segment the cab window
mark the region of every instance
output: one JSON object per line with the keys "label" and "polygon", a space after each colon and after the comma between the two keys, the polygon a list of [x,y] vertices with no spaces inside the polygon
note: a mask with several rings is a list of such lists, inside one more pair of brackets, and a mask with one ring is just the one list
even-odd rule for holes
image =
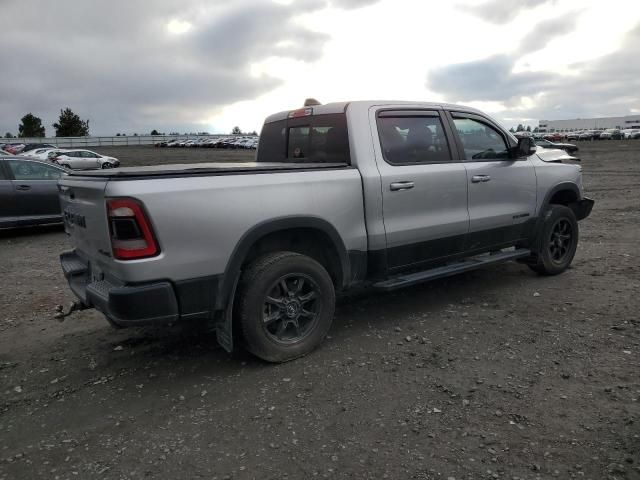
{"label": "cab window", "polygon": [[9,160],[8,163],[15,180],[54,180],[58,179],[63,175],[62,171],[54,167],[35,162],[15,160]]}
{"label": "cab window", "polygon": [[498,130],[482,122],[469,118],[454,118],[453,120],[460,139],[463,146],[466,160],[487,160],[496,159],[501,160],[510,158],[509,150],[503,136],[499,132]]}
{"label": "cab window", "polygon": [[350,154],[345,114],[321,114],[272,122],[265,124],[261,133],[257,156],[257,162],[325,163],[350,163]]}
{"label": "cab window", "polygon": [[399,112],[382,112],[377,120],[378,130],[384,157],[387,162],[393,165],[443,163],[451,162],[451,154],[440,116],[409,116],[405,113]]}

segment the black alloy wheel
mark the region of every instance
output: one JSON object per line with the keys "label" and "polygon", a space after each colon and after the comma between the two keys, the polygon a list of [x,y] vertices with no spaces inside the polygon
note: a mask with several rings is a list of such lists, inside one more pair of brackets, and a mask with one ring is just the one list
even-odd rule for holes
{"label": "black alloy wheel", "polygon": [[244,268],[238,287],[234,304],[234,324],[240,327],[246,349],[261,359],[271,362],[285,362],[308,354],[320,344],[327,334],[332,324],[335,307],[335,290],[332,278],[323,265],[311,257],[290,251],[280,251],[265,254],[257,258]]}
{"label": "black alloy wheel", "polygon": [[551,233],[548,244],[549,252],[551,259],[558,264],[562,264],[571,249],[573,232],[571,223],[565,218],[559,218],[554,224],[551,229]]}
{"label": "black alloy wheel", "polygon": [[538,233],[537,250],[527,262],[530,268],[541,275],[556,275],[561,273],[569,267],[576,253],[579,235],[578,222],[572,209],[563,205],[550,205],[548,209],[543,213],[541,229]]}
{"label": "black alloy wheel", "polygon": [[302,341],[316,326],[322,305],[319,288],[315,282],[307,275],[300,273],[293,273],[285,275],[276,281],[265,298],[263,306],[263,327],[268,337],[276,343],[288,345]]}

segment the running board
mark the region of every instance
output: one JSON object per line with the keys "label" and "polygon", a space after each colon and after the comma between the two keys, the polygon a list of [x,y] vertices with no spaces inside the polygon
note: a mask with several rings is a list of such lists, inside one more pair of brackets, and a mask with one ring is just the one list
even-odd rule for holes
{"label": "running board", "polygon": [[485,254],[467,258],[462,261],[431,269],[414,273],[396,276],[374,284],[373,287],[380,290],[389,291],[408,286],[441,278],[473,270],[488,265],[516,259],[532,255],[529,249],[520,248],[515,250],[501,251],[489,254]]}

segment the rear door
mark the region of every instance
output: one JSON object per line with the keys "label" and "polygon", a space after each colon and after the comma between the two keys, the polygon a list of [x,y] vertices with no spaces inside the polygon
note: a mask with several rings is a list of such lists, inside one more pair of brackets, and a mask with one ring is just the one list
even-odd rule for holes
{"label": "rear door", "polygon": [[467,208],[467,176],[463,161],[456,159],[457,155],[450,128],[437,110],[398,109],[371,110],[371,122],[380,141],[376,143],[376,160],[382,183],[383,213],[387,247],[386,254],[388,269],[397,269],[422,264],[444,258],[462,252],[469,227],[469,216]]}
{"label": "rear door", "polygon": [[6,161],[13,179],[11,181],[15,194],[15,200],[18,207],[18,221],[23,224],[34,224],[61,221],[61,210],[58,196],[57,183],[64,173],[61,169],[39,162],[28,160],[11,159]]}
{"label": "rear door", "polygon": [[14,227],[19,216],[18,213],[13,184],[10,179],[10,175],[6,164],[6,160],[0,160],[0,228]]}
{"label": "rear door", "polygon": [[512,244],[527,237],[532,226],[537,203],[535,169],[528,158],[513,158],[510,147],[516,146],[501,128],[488,118],[470,113],[451,112],[452,130],[455,131],[459,154],[467,170],[470,225],[465,251],[472,251],[495,248]]}

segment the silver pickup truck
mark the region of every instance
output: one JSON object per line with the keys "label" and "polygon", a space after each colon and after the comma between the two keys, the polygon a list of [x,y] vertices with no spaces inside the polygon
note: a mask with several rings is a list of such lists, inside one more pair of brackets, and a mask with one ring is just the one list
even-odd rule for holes
{"label": "silver pickup truck", "polygon": [[359,284],[386,291],[508,260],[519,260],[541,275],[555,275],[567,269],[578,245],[578,221],[588,216],[595,202],[584,197],[580,166],[561,162],[565,152],[538,150],[529,138],[517,140],[490,117],[472,108],[439,103],[360,101],[310,106],[269,116],[264,123],[255,163],[167,165],[71,173],[58,183],[65,224],[73,249],[61,255],[62,269],[82,308],[94,307],[116,327],[205,319],[215,326],[219,343],[229,352],[238,341],[259,358],[275,362],[286,361],[310,352],[323,340],[332,323],[336,294]]}

